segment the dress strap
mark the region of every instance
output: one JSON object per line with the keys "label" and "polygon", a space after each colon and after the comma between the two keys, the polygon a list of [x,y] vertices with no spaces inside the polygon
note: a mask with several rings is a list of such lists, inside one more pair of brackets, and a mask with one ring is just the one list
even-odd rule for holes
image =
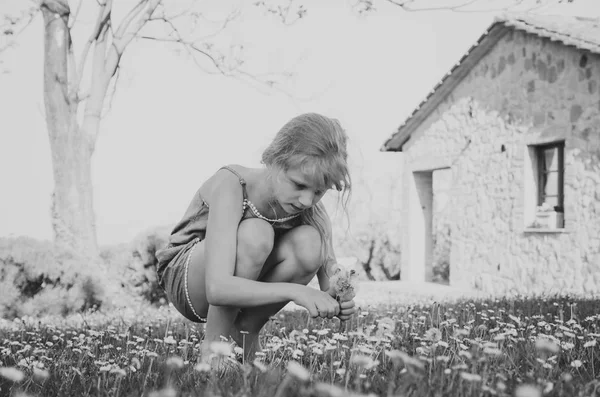
{"label": "dress strap", "polygon": [[246,182],[244,178],[236,171],[230,167],[228,166],[224,166],[219,169],[225,169],[231,172],[237,176],[242,187],[243,191],[243,197],[245,201],[248,198],[246,188]]}

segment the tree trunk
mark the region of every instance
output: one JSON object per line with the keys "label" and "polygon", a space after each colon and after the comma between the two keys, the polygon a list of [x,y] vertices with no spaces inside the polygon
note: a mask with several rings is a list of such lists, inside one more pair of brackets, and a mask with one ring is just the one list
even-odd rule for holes
{"label": "tree trunk", "polygon": [[370,243],[369,251],[368,256],[366,260],[362,262],[362,266],[368,279],[371,281],[375,281],[375,277],[372,274],[371,262],[372,262],[374,254],[375,244],[375,240],[371,240]]}
{"label": "tree trunk", "polygon": [[390,272],[385,266],[383,261],[381,261],[380,260],[379,265],[385,276],[387,280],[391,280],[393,281],[400,280],[400,272],[397,273],[393,275]]}
{"label": "tree trunk", "polygon": [[77,119],[78,98],[69,85],[75,84],[72,79],[74,65],[69,65],[69,57],[72,53],[72,44],[68,22],[70,12],[67,0],[45,0],[41,6],[44,22],[44,97],[46,113],[46,120],[51,150],[54,181],[54,191],[52,195],[51,217],[55,243],[60,246],[69,248],[86,255],[94,256],[98,253],[93,206],[91,172],[91,159],[93,152],[93,144],[79,126]]}

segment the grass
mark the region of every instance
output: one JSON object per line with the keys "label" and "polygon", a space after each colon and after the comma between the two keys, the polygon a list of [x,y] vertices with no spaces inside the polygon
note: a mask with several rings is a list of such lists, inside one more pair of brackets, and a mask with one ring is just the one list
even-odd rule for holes
{"label": "grass", "polygon": [[196,363],[203,332],[202,326],[185,322],[164,309],[126,315],[118,314],[87,313],[72,321],[27,319],[4,323],[0,329],[0,395],[63,396],[331,396],[363,395],[394,396],[600,396],[600,344],[600,301],[580,298],[558,297],[522,298],[496,299],[403,307],[382,307],[362,312],[339,333],[339,320],[308,319],[304,311],[283,311],[268,323],[262,335],[264,353],[254,361],[241,363],[239,347],[231,350],[231,361],[227,359],[230,347],[228,343],[215,345],[215,353],[231,364],[210,370]]}

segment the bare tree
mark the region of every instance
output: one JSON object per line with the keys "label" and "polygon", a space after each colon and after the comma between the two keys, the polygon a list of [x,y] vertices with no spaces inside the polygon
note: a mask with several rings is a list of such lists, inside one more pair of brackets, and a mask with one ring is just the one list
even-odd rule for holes
{"label": "bare tree", "polygon": [[[51,149],[54,181],[51,215],[55,241],[59,246],[66,246],[79,252],[96,255],[97,247],[91,173],[91,162],[98,136],[103,107],[110,83],[115,76],[123,53],[132,40],[149,20],[161,0],[140,1],[125,17],[118,28],[114,29],[111,15],[113,4],[112,0],[104,0],[99,6],[94,27],[84,47],[78,65],[75,58],[71,31],[82,3],[77,6],[77,11],[73,14],[67,0],[42,0],[40,4],[44,25],[44,96],[46,120]],[[91,77],[88,87],[82,88],[82,78],[91,54]],[[84,117],[77,117],[82,112]]]}
{"label": "bare tree", "polygon": [[[38,4],[43,16],[44,28],[44,96],[46,120],[51,149],[54,181],[51,215],[55,244],[92,256],[97,255],[97,245],[91,172],[91,161],[94,153],[104,109],[118,78],[120,60],[134,38],[163,41],[182,46],[202,68],[209,72],[240,76],[272,86],[272,80],[267,76],[260,77],[244,71],[241,56],[227,56],[220,52],[207,40],[191,40],[186,38],[175,25],[175,19],[185,16],[199,20],[203,15],[188,9],[177,15],[167,15],[160,0],[139,0],[117,25],[113,19],[113,0],[98,0],[95,22],[79,57],[75,57],[72,36],[72,30],[84,1],[80,0],[73,10],[67,0],[40,0]],[[166,33],[157,35],[143,33],[142,29],[152,21],[162,23]],[[236,14],[232,12],[215,34],[219,33]],[[197,55],[209,61],[209,68],[199,61]]]}
{"label": "bare tree", "polygon": [[[54,182],[51,209],[51,219],[55,244],[94,257],[98,252],[93,201],[91,166],[102,118],[110,102],[118,81],[120,62],[124,53],[134,39],[161,41],[180,46],[203,71],[237,77],[251,84],[275,88],[278,80],[291,74],[258,74],[249,72],[244,68],[243,49],[239,47],[229,48],[227,52],[220,51],[214,41],[239,14],[234,11],[217,24],[213,31],[198,39],[192,34],[183,34],[176,24],[182,18],[186,19],[181,25],[185,27],[215,24],[193,7],[195,0],[190,0],[189,7],[181,12],[168,14],[162,0],[136,0],[133,6],[117,24],[114,17],[112,0],[98,0],[94,2],[79,0],[72,6],[68,0],[33,0],[33,6],[15,16],[5,15],[0,23],[0,54],[15,44],[18,34],[30,24],[41,11],[43,17],[44,39],[44,93],[45,115],[51,151]],[[95,7],[95,20],[80,53],[75,55],[73,31],[82,10],[88,7]],[[269,13],[279,17],[284,24],[291,24],[302,18],[305,12],[302,5],[296,6],[291,3],[283,7],[274,7],[258,2],[256,6],[262,7]],[[148,29],[151,23],[162,25],[162,29]]]}

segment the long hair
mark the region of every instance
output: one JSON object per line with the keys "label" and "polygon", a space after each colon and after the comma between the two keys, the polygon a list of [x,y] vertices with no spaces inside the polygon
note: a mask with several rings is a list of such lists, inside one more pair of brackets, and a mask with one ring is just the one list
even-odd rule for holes
{"label": "long hair", "polygon": [[[345,212],[347,212],[347,204],[351,191],[351,181],[347,161],[347,145],[348,137],[338,120],[329,118],[315,113],[306,113],[293,118],[282,127],[262,155],[262,163],[271,167],[276,167],[285,172],[291,169],[298,169],[313,180],[318,189],[326,190],[332,188],[341,193],[342,204]],[[315,205],[303,211],[300,216],[301,223],[315,227],[319,233],[321,240],[321,259],[323,263],[329,258],[329,243],[331,236],[331,227],[324,205],[320,202]]]}

